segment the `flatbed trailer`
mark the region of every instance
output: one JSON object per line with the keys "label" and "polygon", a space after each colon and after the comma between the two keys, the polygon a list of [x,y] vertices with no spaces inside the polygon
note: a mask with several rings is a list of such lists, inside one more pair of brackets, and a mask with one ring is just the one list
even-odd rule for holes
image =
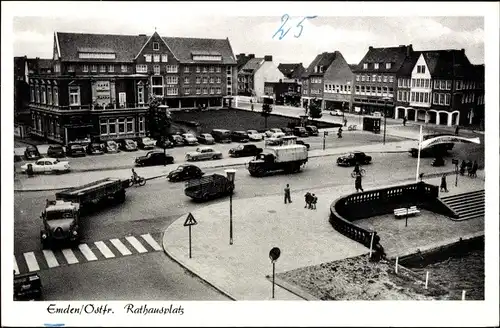
{"label": "flatbed trailer", "polygon": [[231,194],[234,190],[234,183],[231,183],[225,176],[218,174],[214,174],[206,176],[199,179],[194,179],[187,182],[185,186],[185,195],[186,195],[198,201],[203,201]]}

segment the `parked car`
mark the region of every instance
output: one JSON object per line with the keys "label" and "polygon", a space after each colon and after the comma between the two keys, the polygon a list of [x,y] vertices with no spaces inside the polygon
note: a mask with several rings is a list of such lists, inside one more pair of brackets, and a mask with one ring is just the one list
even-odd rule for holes
{"label": "parked car", "polygon": [[224,129],[213,129],[211,133],[216,142],[221,143],[230,143],[231,141],[231,131]]}
{"label": "parked car", "polygon": [[47,156],[53,158],[61,158],[65,157],[65,153],[64,148],[62,145],[50,145],[48,148],[47,152]]}
{"label": "parked car", "polygon": [[265,144],[265,146],[270,146],[281,145],[282,139],[282,138],[286,136],[283,132],[276,132],[278,133],[274,133],[271,137],[266,139]]}
{"label": "parked car", "polygon": [[188,164],[182,164],[176,169],[172,171],[168,174],[167,179],[172,182],[185,181],[187,180],[201,178],[205,173],[198,167],[194,165]]}
{"label": "parked car", "polygon": [[80,144],[72,144],[68,146],[66,152],[68,156],[76,157],[77,156],[86,156],[86,151],[84,146]]}
{"label": "parked car", "polygon": [[142,137],[136,139],[137,144],[140,149],[154,149],[156,145],[157,141],[149,137]]}
{"label": "parked car", "polygon": [[193,134],[189,133],[185,133],[181,135],[184,140],[184,143],[188,145],[196,145],[198,144],[198,140],[197,139]]}
{"label": "parked car", "polygon": [[125,139],[120,141],[120,147],[122,150],[129,151],[136,151],[138,150],[137,143],[134,141],[130,139]]}
{"label": "parked car", "polygon": [[264,149],[260,148],[253,144],[247,144],[245,145],[240,145],[236,147],[229,150],[229,155],[232,157],[238,157],[255,156],[261,153]]}
{"label": "parked car", "polygon": [[247,142],[249,141],[249,137],[247,133],[244,131],[233,131],[231,134],[231,140],[235,142]]}
{"label": "parked car", "polygon": [[318,136],[319,134],[319,132],[316,126],[310,125],[306,125],[305,128],[309,135],[310,136]]}
{"label": "parked car", "polygon": [[181,135],[179,135],[175,134],[171,136],[171,140],[174,146],[184,146],[185,144],[185,142]]}
{"label": "parked car", "polygon": [[332,111],[329,113],[333,116],[342,116],[344,115],[342,110],[338,109]]}
{"label": "parked car", "polygon": [[269,138],[270,137],[275,133],[279,133],[278,132],[282,133],[283,131],[281,129],[277,128],[272,128],[266,131],[265,132],[265,136]]}
{"label": "parked car", "polygon": [[260,141],[264,139],[264,134],[260,133],[256,130],[247,130],[247,135],[248,133],[249,140],[254,141]]}
{"label": "parked car", "polygon": [[163,149],[164,148],[173,148],[174,146],[173,142],[167,138],[161,138],[160,140],[156,141],[156,147]]}
{"label": "parked car", "polygon": [[28,170],[28,168],[31,164],[32,171],[35,173],[64,173],[70,171],[69,161],[60,161],[56,158],[42,158],[34,162],[25,164],[21,166],[21,169],[25,174]]}
{"label": "parked car", "polygon": [[100,155],[104,154],[104,150],[101,144],[99,143],[90,143],[86,148],[86,150],[87,154],[92,155]]}
{"label": "parked car", "polygon": [[304,127],[299,126],[294,128],[294,135],[301,137],[308,137],[309,135],[307,131]]}
{"label": "parked car", "polygon": [[296,144],[307,146],[306,147],[308,151],[310,147],[310,144],[306,143],[302,140],[296,140]]}
{"label": "parked car", "polygon": [[154,151],[150,151],[144,156],[137,157],[135,160],[135,165],[138,166],[147,166],[160,165],[173,164],[174,162],[174,158],[170,154],[166,154],[162,151],[156,150],[152,150]]}
{"label": "parked car", "polygon": [[293,130],[291,128],[285,127],[286,128],[282,128],[283,133],[288,136],[293,135]]}
{"label": "parked car", "polygon": [[203,134],[202,134],[197,138],[199,143],[204,144],[210,145],[215,143],[215,140],[211,134],[205,133]]}
{"label": "parked car", "polygon": [[41,155],[37,147],[33,145],[28,145],[25,150],[24,155],[27,160],[35,160],[41,158]]}
{"label": "parked car", "polygon": [[383,117],[383,113],[378,111],[375,112],[374,113],[373,111],[372,116],[377,117]]}
{"label": "parked car", "polygon": [[188,152],[186,155],[186,160],[189,161],[205,160],[210,159],[222,159],[223,155],[220,151],[215,151],[212,147],[208,147],[204,146],[206,147],[199,147],[193,152]]}
{"label": "parked car", "polygon": [[109,153],[116,153],[120,152],[119,146],[116,142],[112,140],[109,140],[104,143],[104,152]]}
{"label": "parked car", "polygon": [[368,164],[372,161],[372,157],[368,155],[367,155],[363,152],[357,151],[356,151],[340,156],[337,160],[337,165],[342,166],[354,166],[356,163],[361,164]]}

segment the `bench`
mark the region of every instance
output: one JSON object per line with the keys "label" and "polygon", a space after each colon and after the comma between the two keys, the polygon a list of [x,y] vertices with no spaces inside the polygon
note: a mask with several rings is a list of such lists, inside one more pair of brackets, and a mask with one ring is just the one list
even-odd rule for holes
{"label": "bench", "polygon": [[417,206],[412,206],[408,208],[404,208],[394,209],[394,214],[396,217],[397,218],[401,218],[406,216],[406,215],[410,216],[411,215],[415,215],[421,212],[415,207]]}

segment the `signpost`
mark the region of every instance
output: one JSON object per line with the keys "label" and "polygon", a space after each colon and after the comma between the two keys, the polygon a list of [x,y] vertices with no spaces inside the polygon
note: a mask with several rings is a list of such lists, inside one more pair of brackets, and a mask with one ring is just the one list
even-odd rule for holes
{"label": "signpost", "polygon": [[196,225],[197,223],[197,222],[191,213],[189,213],[184,223],[184,226],[188,226],[189,228],[189,258],[193,257],[191,255],[191,226]]}
{"label": "signpost", "polygon": [[458,159],[452,159],[452,164],[456,165],[455,166],[456,179],[455,182],[455,187],[457,187],[458,179],[459,169],[458,164],[459,166],[459,162]]}
{"label": "signpost", "polygon": [[272,290],[272,297],[274,300],[275,290],[275,263],[279,257],[281,252],[279,248],[277,247],[275,247],[270,250],[269,256],[271,260],[273,267],[273,271]]}
{"label": "signpost", "polygon": [[325,150],[325,144],[326,136],[328,135],[328,131],[324,131],[323,142],[323,150]]}

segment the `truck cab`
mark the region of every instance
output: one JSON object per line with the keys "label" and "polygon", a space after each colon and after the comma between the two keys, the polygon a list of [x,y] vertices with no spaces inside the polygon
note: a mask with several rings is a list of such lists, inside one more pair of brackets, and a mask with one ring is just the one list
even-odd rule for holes
{"label": "truck cab", "polygon": [[41,231],[41,241],[44,248],[50,244],[48,243],[68,241],[71,242],[76,242],[80,240],[79,221],[79,204],[60,200],[51,201],[47,200],[45,209],[41,212],[41,218],[43,223],[43,227]]}

